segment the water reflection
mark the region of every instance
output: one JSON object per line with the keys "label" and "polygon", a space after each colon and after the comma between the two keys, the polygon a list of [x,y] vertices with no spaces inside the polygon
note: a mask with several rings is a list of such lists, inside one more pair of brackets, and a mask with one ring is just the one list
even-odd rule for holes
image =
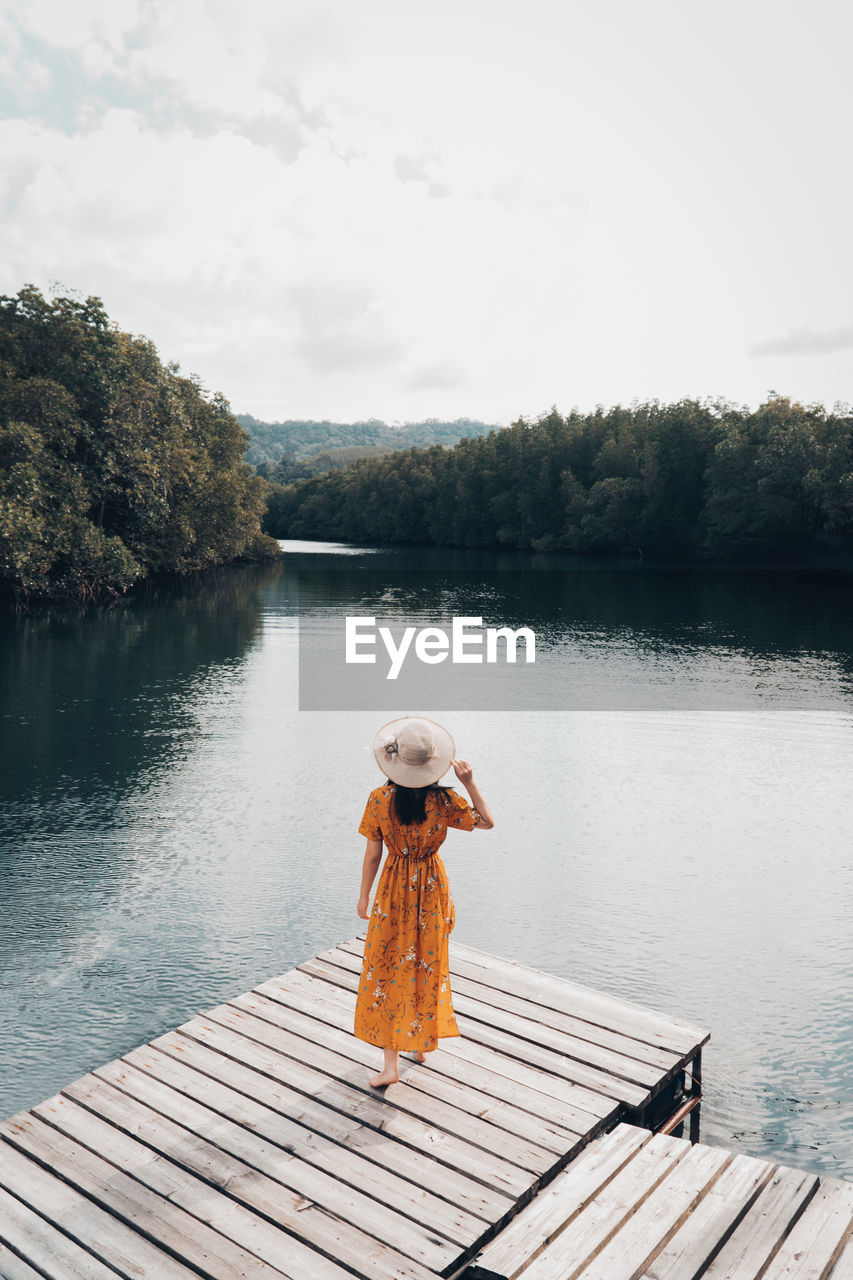
{"label": "water reflection", "polygon": [[[410,557],[395,552],[348,558],[292,552],[278,590],[281,609],[300,613],[303,640],[301,706],[309,710],[392,708],[399,704],[471,710],[530,709],[738,709],[761,706],[819,708],[853,701],[853,612],[848,608],[849,580],[836,575],[634,567],[562,563],[521,555],[507,569],[501,554],[460,553],[454,569],[426,570],[431,553],[419,551]],[[414,626],[443,625],[448,631],[452,617],[482,617],[484,626],[532,627],[537,645],[535,668],[429,666],[407,659],[395,683],[388,685],[384,650],[372,667],[344,663],[343,618],[349,612]]]}
{"label": "water reflection", "polygon": [[428,563],[436,552],[419,550],[410,556],[380,552],[342,562],[338,557],[290,552],[279,590],[304,610],[337,610],[357,602],[365,612],[443,616],[472,612],[483,615],[487,625],[504,621],[516,627],[526,622],[548,639],[558,642],[568,632],[604,636],[620,633],[651,649],[689,645],[715,645],[771,657],[803,652],[835,654],[849,675],[853,670],[853,611],[850,607],[851,578],[842,575],[775,571],[658,569],[603,565],[554,564],[555,558],[480,552],[453,552],[434,567]]}
{"label": "water reflection", "polygon": [[[4,761],[0,777],[0,869],[4,926],[0,938],[0,984],[7,1002],[3,1036],[23,1038],[22,1061],[28,1060],[27,1031],[41,1024],[43,1035],[36,1036],[36,1077],[62,1054],[51,1047],[66,1033],[75,1044],[75,1024],[87,1025],[79,1009],[62,1004],[68,994],[87,1004],[91,990],[121,998],[115,949],[128,915],[144,918],[144,905],[129,906],[137,887],[139,865],[159,833],[172,832],[172,815],[157,805],[158,788],[197,748],[202,726],[200,699],[211,681],[239,671],[260,636],[263,614],[261,591],[276,582],[280,565],[224,570],[185,585],[156,584],[109,609],[62,611],[3,618],[0,652]],[[133,821],[134,810],[149,805],[142,830]],[[102,1006],[99,1015],[108,1044],[110,1016]],[[151,928],[169,933],[170,924],[155,920]],[[24,1072],[5,1086],[20,1087]]]}
{"label": "water reflection", "polygon": [[[4,916],[0,947],[0,1114],[31,1105],[81,1073],[360,929],[354,908],[363,843],[354,830],[377,772],[370,749],[376,711],[308,714],[297,710],[297,610],[322,621],[353,605],[363,612],[457,612],[537,625],[561,664],[581,650],[588,661],[625,662],[626,677],[669,679],[680,662],[757,690],[757,711],[467,711],[448,720],[498,814],[496,831],[448,837],[447,854],[462,940],[710,1026],[703,1137],[810,1168],[853,1174],[853,1113],[849,825],[853,791],[853,721],[848,693],[852,645],[845,591],[835,582],[733,574],[692,581],[680,571],[570,566],[561,559],[478,553],[335,553],[290,552],[282,569],[228,571],[185,592],[160,591],[87,618],[28,619],[5,623],[0,671],[11,761],[4,776],[0,854]],[[795,709],[805,686],[826,692],[823,710]]]}
{"label": "water reflection", "polygon": [[0,774],[0,820],[20,834],[30,819],[38,827],[53,804],[75,790],[83,803],[107,817],[113,801],[135,785],[154,760],[162,768],[190,745],[195,726],[187,711],[187,695],[213,666],[239,663],[260,634],[263,608],[260,592],[282,575],[281,565],[221,570],[187,585],[155,584],[110,608],[3,617],[0,621],[0,703],[7,762]]}

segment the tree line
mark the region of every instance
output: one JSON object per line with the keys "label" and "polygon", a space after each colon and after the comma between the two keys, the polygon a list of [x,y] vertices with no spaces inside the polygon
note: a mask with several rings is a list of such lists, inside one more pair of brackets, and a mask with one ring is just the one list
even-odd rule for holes
{"label": "tree line", "polygon": [[388,450],[441,444],[449,447],[465,437],[482,435],[493,429],[493,425],[466,418],[446,421],[433,418],[393,426],[375,418],[346,424],[330,421],[292,420],[271,423],[259,420],[248,414],[240,414],[237,419],[251,439],[245,460],[265,473],[272,474],[284,455],[292,455],[291,461],[300,461],[321,453],[353,448],[366,449],[380,446]]}
{"label": "tree line", "polygon": [[0,590],[20,602],[62,598],[92,599],[121,592],[154,573],[185,574],[242,558],[279,557],[279,546],[261,531],[267,486],[243,460],[247,439],[222,396],[205,392],[195,378],[182,376],[175,364],[163,366],[152,343],[122,331],[110,321],[99,298],[46,297],[30,284],[14,296],[0,296]]}
{"label": "tree line", "polygon": [[320,474],[331,469],[345,468],[357,461],[382,457],[393,451],[391,447],[378,445],[336,447],[301,457],[294,450],[285,450],[274,465],[267,462],[259,462],[255,468],[258,475],[274,483],[286,484]]}
{"label": "tree line", "polygon": [[453,448],[416,448],[272,489],[265,526],[275,537],[585,552],[634,551],[722,559],[767,553],[789,556],[817,550],[853,550],[853,417],[843,408],[832,413],[773,394],[755,411],[729,404],[684,400],[674,404],[647,403],[563,416],[554,410],[534,421],[524,420],[480,438],[463,439]]}

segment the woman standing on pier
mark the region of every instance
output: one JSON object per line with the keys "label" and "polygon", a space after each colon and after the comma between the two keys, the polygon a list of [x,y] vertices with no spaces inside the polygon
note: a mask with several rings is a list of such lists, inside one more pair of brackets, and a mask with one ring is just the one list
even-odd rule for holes
{"label": "woman standing on pier", "polygon": [[[374,739],[373,752],[388,781],[371,792],[359,830],[367,841],[357,915],[367,920],[370,891],[381,860],[383,841],[389,853],[380,877],[369,923],[353,1028],[357,1037],[384,1049],[383,1070],[369,1081],[378,1088],[398,1081],[398,1050],[409,1050],[420,1063],[441,1037],[459,1035],[452,1007],[449,977],[448,940],[456,919],[445,867],[438,853],[449,827],[465,830],[493,828],[493,818],[477,788],[470,764],[456,758],[452,736],[433,721],[405,716],[382,727]],[[470,797],[471,804],[450,788],[438,784],[451,765]]]}

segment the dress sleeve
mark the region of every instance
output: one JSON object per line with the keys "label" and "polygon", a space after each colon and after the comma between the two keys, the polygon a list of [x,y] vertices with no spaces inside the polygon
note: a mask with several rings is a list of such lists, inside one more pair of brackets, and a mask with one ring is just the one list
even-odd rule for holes
{"label": "dress sleeve", "polygon": [[448,808],[446,816],[447,826],[469,831],[479,826],[482,820],[478,810],[472,806],[461,796],[453,790],[449,790],[446,794],[448,802]]}
{"label": "dress sleeve", "polygon": [[364,814],[358,829],[359,833],[369,840],[382,840],[382,833],[380,823],[381,799],[381,791],[372,791],[368,799]]}

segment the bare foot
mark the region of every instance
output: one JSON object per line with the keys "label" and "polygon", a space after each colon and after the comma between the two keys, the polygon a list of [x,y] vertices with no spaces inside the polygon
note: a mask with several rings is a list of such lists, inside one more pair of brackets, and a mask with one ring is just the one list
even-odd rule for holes
{"label": "bare foot", "polygon": [[419,1051],[413,1054],[414,1061],[418,1063],[425,1063],[427,1059],[427,1053]]}
{"label": "bare foot", "polygon": [[370,1078],[369,1083],[371,1087],[378,1088],[384,1087],[399,1082],[399,1076],[397,1070],[384,1070],[377,1075]]}

